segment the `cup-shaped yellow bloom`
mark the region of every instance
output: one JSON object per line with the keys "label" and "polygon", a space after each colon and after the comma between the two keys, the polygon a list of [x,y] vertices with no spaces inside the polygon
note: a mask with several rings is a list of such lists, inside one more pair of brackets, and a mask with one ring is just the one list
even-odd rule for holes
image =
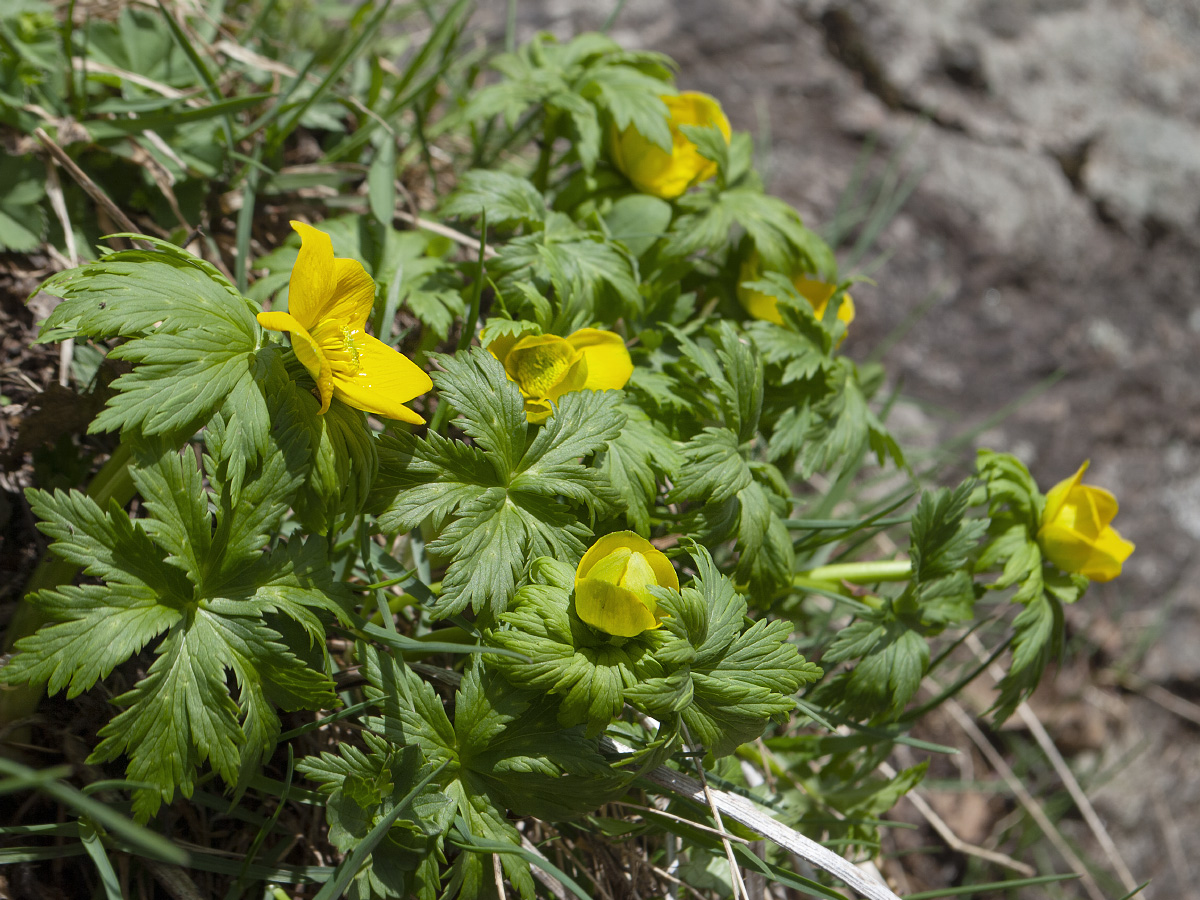
{"label": "cup-shaped yellow bloom", "polygon": [[631,358],[620,336],[616,333],[585,327],[565,338],[555,335],[504,335],[491,342],[487,348],[504,366],[508,377],[517,384],[525,400],[525,410],[528,420],[535,423],[544,422],[552,413],[552,404],[566,393],[581,390],[622,389],[634,371]]}
{"label": "cup-shaped yellow bloom", "polygon": [[1135,550],[1134,544],[1122,538],[1110,524],[1118,511],[1118,504],[1114,496],[1105,489],[1080,483],[1089,464],[1086,460],[1073,476],[1057,484],[1048,492],[1038,535],[1038,541],[1045,556],[1064,571],[1085,576],[1092,581],[1110,581],[1121,573],[1123,561]]}
{"label": "cup-shaped yellow bloom", "polygon": [[695,144],[684,135],[679,126],[716,126],[729,143],[731,135],[730,125],[719,103],[709,95],[697,92],[685,92],[678,95],[661,97],[669,112],[668,124],[672,140],[670,153],[643,136],[631,126],[619,132],[614,129],[611,141],[611,154],[614,164],[631,180],[638,191],[669,200],[678,197],[690,187],[714,176],[717,172],[717,164],[700,154]]}
{"label": "cup-shaped yellow bloom", "polygon": [[632,637],[660,626],[656,612],[656,599],[646,588],[652,585],[679,590],[678,577],[669,559],[648,541],[633,532],[624,531],[610,534],[598,539],[579,562],[575,578],[575,607],[580,619],[594,628],[614,636]]}
{"label": "cup-shaped yellow bloom", "polygon": [[[761,265],[758,255],[755,251],[742,263],[737,290],[737,297],[749,314],[754,318],[782,325],[784,321],[779,311],[776,298],[744,286],[744,282],[758,280],[761,276]],[[822,319],[830,300],[836,292],[837,285],[809,278],[802,271],[792,274],[791,280],[798,293],[810,302],[817,320]],[[848,293],[843,295],[836,317],[848,326],[855,317],[855,307],[852,299]]]}
{"label": "cup-shaped yellow bloom", "polygon": [[353,407],[385,417],[421,425],[425,420],[403,404],[433,387],[429,376],[401,353],[365,332],[366,320],[374,305],[375,283],[357,260],[335,257],[329,235],[302,222],[291,221],[292,228],[301,235],[301,247],[290,278],[288,300],[289,312],[262,312],[256,319],[266,329],[289,332],[296,356],[315,379],[321,399],[320,414],[327,412],[333,396]]}

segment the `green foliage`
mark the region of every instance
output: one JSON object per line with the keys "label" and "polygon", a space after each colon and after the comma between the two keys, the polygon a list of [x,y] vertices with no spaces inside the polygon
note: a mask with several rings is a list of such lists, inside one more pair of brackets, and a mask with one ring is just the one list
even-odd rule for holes
{"label": "green foliage", "polygon": [[497,360],[485,351],[475,348],[463,355],[437,358],[444,371],[434,376],[444,399],[463,416],[463,429],[474,445],[448,440],[432,432],[423,440],[407,434],[381,443],[380,470],[371,506],[379,511],[379,526],[392,533],[426,524],[438,535],[428,548],[448,564],[434,614],[441,619],[468,608],[498,616],[523,577],[528,560],[546,555],[575,561],[582,555],[590,530],[570,508],[594,511],[608,503],[609,489],[600,472],[579,462],[603,449],[623,425],[614,392],[578,392],[563,397],[545,426],[534,431],[526,422],[522,397]]}
{"label": "green foliage", "polygon": [[560,45],[553,36],[542,32],[516,52],[499,55],[490,63],[504,78],[474,93],[461,115],[469,121],[500,116],[512,128],[524,115],[541,115],[554,124],[554,128],[571,138],[572,154],[590,171],[602,154],[606,122],[622,129],[631,125],[650,140],[667,149],[672,144],[661,95],[675,93],[670,83],[670,60],[658,53],[624,51],[608,37],[590,33]]}
{"label": "green foliage", "polygon": [[1016,587],[1011,599],[1025,607],[1013,621],[1012,658],[1007,672],[999,685],[999,695],[993,709],[997,723],[1009,717],[1023,699],[1032,694],[1050,660],[1061,655],[1064,639],[1063,605],[1075,602],[1087,587],[1087,579],[1044,564],[1036,536],[1045,502],[1027,469],[1013,456],[980,449],[977,460],[977,472],[982,484],[975,501],[986,504],[991,518],[989,540],[976,561],[975,571],[986,572],[1002,566],[1001,574],[987,589],[1000,590]]}
{"label": "green foliage", "polygon": [[[366,751],[342,743],[336,754],[328,752],[301,760],[296,768],[329,794],[326,810],[330,842],[346,855],[360,845],[375,826],[393,812],[433,768],[430,764],[421,765],[419,748],[415,744],[397,748],[370,732],[364,732]],[[405,804],[407,815],[400,811],[364,866],[358,870],[346,895],[353,900],[401,900],[406,897],[435,898],[438,884],[436,850],[439,836],[449,829],[455,808],[449,797],[428,786]]]}
{"label": "green foliage", "polygon": [[108,356],[132,362],[135,368],[112,383],[117,392],[89,430],[120,430],[130,439],[156,435],[178,444],[217,412],[240,423],[235,434],[247,459],[264,449],[269,418],[259,384],[280,364],[271,351],[258,350],[259,330],[251,307],[212,265],[162,241],[151,241],[155,249],[110,251],[95,262],[50,278],[42,289],[62,299],[43,327],[57,338],[128,339]]}
{"label": "green foliage", "polygon": [[[24,0],[0,11],[0,121],[25,141],[41,126],[124,211],[169,240],[122,235],[134,245],[49,278],[43,289],[60,299],[40,338],[85,340],[120,369],[90,432],[113,432],[133,462],[88,490],[29,490],[28,501],[61,566],[44,568],[29,601],[45,622],[19,640],[0,680],[78,696],[105,681],[119,709],[99,731],[88,762],[100,768],[123,757],[134,816],[145,823],[179,795],[213,806],[222,782],[236,798],[231,820],[256,824],[231,897],[257,879],[326,880],[317,897],[477,899],[501,889],[532,900],[537,857],[515,817],[558,823],[571,839],[630,837],[652,858],[665,828],[684,838],[677,873],[715,883],[703,813],[680,803],[678,820],[631,822],[593,815],[601,804],[646,790],[648,769],[701,767],[807,832],[873,850],[882,816],[924,776],[925,762],[883,778],[878,767],[907,736],[924,676],[957,671],[949,697],[981,670],[956,649],[969,630],[1011,656],[995,710],[1000,721],[1034,688],[1063,643],[1063,610],[1087,585],[1044,562],[1036,539],[1045,499],[1014,457],[982,451],[971,483],[920,492],[877,402],[883,369],[844,357],[846,288],[833,252],[784,200],[764,194],[749,135],[682,127],[718,174],[670,201],[639,194],[605,159],[611,134],[632,127],[665,149],[672,145],[663,96],[675,92],[669,60],[592,33],[561,44],[547,34],[489,60],[460,45],[469,2],[326,4],[301,17],[287,4],[235,4],[242,22],[165,5],[59,22],[56,6]],[[376,283],[371,332],[433,370],[429,425],[381,431],[373,418],[337,399],[320,415],[310,372],[287,344],[263,338],[258,303],[283,310],[300,242],[282,224],[294,214],[328,232],[337,256],[360,261]],[[610,329],[627,345],[634,372],[621,390],[565,392],[544,424],[527,421],[522,393],[486,347],[505,335],[568,335],[581,328]],[[632,530],[669,554],[683,588],[648,587],[660,624],[631,638],[612,637],[581,621],[573,597],[575,569],[593,538]],[[22,253],[65,239],[40,160],[19,154],[0,176],[0,249]],[[259,864],[293,847],[280,817],[291,803],[324,801],[331,868]],[[292,786],[291,742],[286,783],[271,780],[286,757],[275,746],[319,729],[325,749],[294,766],[321,794]],[[95,244],[93,201],[70,179],[59,180],[77,246]],[[772,851],[743,859],[783,885],[829,894]],[[791,279],[804,273],[836,286],[820,320]],[[774,299],[781,323],[749,320],[737,297],[748,289]],[[100,830],[68,824],[105,877],[112,873]],[[356,364],[333,332],[318,337],[335,366]],[[743,766],[758,759],[774,788],[749,784]],[[870,455],[899,485],[868,485]],[[86,473],[90,446],[60,441]],[[154,826],[184,834],[178,808]],[[315,723],[300,713],[349,704]],[[860,558],[886,545],[901,559]],[[478,88],[485,63],[501,77]],[[435,208],[454,228],[424,222]]]}
{"label": "green foliage", "polygon": [[10,160],[0,172],[0,250],[23,252],[32,252],[38,248],[46,234],[48,219],[41,203],[45,196],[45,170],[29,156],[14,161]]}
{"label": "green foliage", "polygon": [[[328,569],[325,546],[319,538],[296,539],[267,550],[264,545],[278,530],[306,451],[296,427],[273,430],[266,454],[237,480],[230,478],[229,458],[206,457],[207,489],[190,449],[185,457],[163,444],[148,449],[131,472],[149,515],[134,523],[113,503],[106,511],[80,492],[29,492],[29,499],[56,553],[105,583],[42,590],[34,599],[53,624],[18,642],[19,653],[2,672],[6,683],[41,682],[74,696],[161,635],[147,676],[115,701],[125,709],[100,731],[96,762],[128,755],[130,779],[153,786],[135,790],[134,813],[144,822],[178,791],[191,796],[198,767],[206,761],[232,786],[272,749],[280,731],[276,710],[325,707],[335,699],[328,676],[307,666],[268,623],[278,615],[300,624],[312,646],[323,646],[324,628],[318,613],[343,617]],[[237,698],[230,692],[229,672],[237,679]],[[231,443],[218,440],[209,449],[228,448]]]}
{"label": "green foliage", "polygon": [[[454,809],[472,835],[512,845],[520,845],[520,835],[505,817],[505,810],[552,819],[568,817],[597,806],[618,783],[599,753],[597,741],[585,738],[580,729],[562,729],[556,723],[549,703],[530,694],[515,693],[485,667],[479,657],[469,666],[455,695],[453,720],[448,717],[431,686],[391,658],[370,648],[362,648],[368,678],[381,715],[368,721],[368,725],[391,742],[406,740],[419,746],[425,759],[447,766],[440,777],[440,792],[453,799]],[[464,898],[477,896],[490,875],[478,853],[460,854],[449,872],[450,882]],[[507,876],[522,897],[533,897],[533,884],[527,861],[504,854],[501,858]]]}
{"label": "green foliage", "polygon": [[804,660],[787,640],[791,627],[784,621],[745,621],[747,605],[727,577],[720,574],[705,549],[695,549],[698,572],[693,584],[679,592],[656,590],[664,627],[617,644],[579,619],[570,596],[571,571],[550,560],[538,560],[542,575],[516,593],[510,611],[500,617],[509,627],[496,629],[487,636],[492,643],[528,658],[498,658],[494,665],[517,688],[562,697],[557,719],[565,728],[586,722],[588,735],[600,734],[620,715],[625,702],[665,723],[663,731],[683,739],[676,723],[681,719],[696,740],[719,756],[729,754],[744,742],[760,735],[768,723],[793,709],[790,693],[820,677],[820,669]]}

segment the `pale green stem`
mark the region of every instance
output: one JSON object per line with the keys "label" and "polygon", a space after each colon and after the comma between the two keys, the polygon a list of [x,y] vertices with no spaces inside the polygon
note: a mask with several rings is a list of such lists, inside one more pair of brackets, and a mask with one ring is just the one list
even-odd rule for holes
{"label": "pale green stem", "polygon": [[819,582],[848,582],[854,584],[872,584],[882,582],[901,582],[910,580],[912,576],[911,561],[907,559],[897,560],[869,561],[831,564],[798,573],[793,577],[796,584]]}

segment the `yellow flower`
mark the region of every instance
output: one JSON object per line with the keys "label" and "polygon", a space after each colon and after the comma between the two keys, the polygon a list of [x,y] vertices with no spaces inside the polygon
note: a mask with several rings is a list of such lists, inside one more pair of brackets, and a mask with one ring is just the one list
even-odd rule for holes
{"label": "yellow flower", "polygon": [[315,379],[321,399],[320,414],[327,412],[332,396],[365,412],[420,425],[424,419],[402,404],[432,389],[431,378],[404,355],[365,332],[366,320],[373,306],[376,285],[357,260],[334,257],[330,235],[302,222],[292,221],[292,227],[301,237],[301,247],[290,278],[288,300],[289,312],[262,312],[256,318],[265,329],[289,332],[296,356]]}
{"label": "yellow flower", "polygon": [[[761,276],[760,261],[757,252],[753,252],[742,264],[737,289],[737,298],[752,317],[783,326],[783,319],[778,310],[776,298],[744,286],[744,282],[758,280]],[[822,281],[808,278],[804,272],[792,274],[792,282],[798,293],[810,302],[817,320],[822,319],[830,300],[836,292],[838,286]],[[852,299],[848,293],[843,295],[836,317],[848,326],[855,317],[855,307]]]}
{"label": "yellow flower", "polygon": [[1048,492],[1038,535],[1038,541],[1045,556],[1064,571],[1082,575],[1093,581],[1110,581],[1121,573],[1123,561],[1136,549],[1132,543],[1122,538],[1110,524],[1118,511],[1118,503],[1111,493],[1101,488],[1081,483],[1081,479],[1089,464],[1086,460],[1073,476],[1057,484]]}
{"label": "yellow flower", "polygon": [[702,156],[694,143],[683,134],[679,126],[717,126],[728,144],[731,136],[730,125],[718,102],[710,96],[699,92],[685,92],[678,95],[661,97],[669,112],[668,123],[673,141],[670,153],[644,137],[631,126],[619,132],[614,127],[611,142],[611,153],[614,164],[631,180],[638,191],[669,200],[678,197],[690,187],[714,176],[717,171],[716,163]]}
{"label": "yellow flower", "polygon": [[678,577],[669,559],[648,541],[633,532],[624,531],[610,534],[598,539],[579,562],[575,578],[575,607],[581,620],[599,630],[619,637],[631,637],[659,627],[655,598],[647,589],[650,584],[679,590]]}
{"label": "yellow flower", "polygon": [[544,422],[552,413],[552,406],[562,395],[572,391],[622,389],[632,375],[633,367],[628,351],[618,334],[585,327],[565,338],[555,335],[504,335],[491,342],[487,348],[504,366],[508,377],[517,384],[525,400],[525,409],[528,420],[535,423]]}

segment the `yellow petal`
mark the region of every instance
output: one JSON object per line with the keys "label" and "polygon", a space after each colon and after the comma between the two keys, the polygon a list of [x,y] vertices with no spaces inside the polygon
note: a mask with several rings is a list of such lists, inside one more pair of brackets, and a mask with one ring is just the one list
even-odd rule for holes
{"label": "yellow petal", "polygon": [[1135,548],[1133,543],[1121,537],[1115,529],[1110,527],[1104,529],[1093,547],[1093,552],[1081,574],[1093,581],[1110,581],[1121,574],[1123,562],[1131,555]]}
{"label": "yellow petal", "polygon": [[782,326],[784,322],[775,297],[750,288],[744,283],[759,280],[762,276],[760,259],[757,251],[752,251],[741,264],[736,291],[737,298],[752,318]]}
{"label": "yellow petal", "polygon": [[290,332],[293,351],[298,359],[314,378],[320,395],[321,404],[317,414],[323,414],[328,410],[333,393],[333,377],[331,363],[322,351],[320,345],[309,332],[292,314],[283,312],[265,312],[257,314],[257,320],[262,327],[271,330]]}
{"label": "yellow petal", "polygon": [[575,599],[576,611],[582,621],[596,629],[619,637],[633,637],[660,626],[652,611],[646,607],[632,591],[597,579],[588,579],[576,585]]}
{"label": "yellow petal", "polygon": [[700,155],[695,145],[679,130],[681,125],[716,125],[728,142],[731,135],[729,124],[718,102],[710,96],[696,92],[686,92],[661,98],[668,108],[673,150],[666,152],[631,127],[619,132],[614,129],[611,139],[613,162],[632,182],[639,191],[669,200],[678,197],[693,185],[714,176],[717,170],[716,163]]}
{"label": "yellow petal", "polygon": [[524,410],[526,415],[527,421],[533,424],[539,424],[545,422],[554,410],[550,402],[546,400],[535,400],[526,398],[524,404]]}
{"label": "yellow petal", "polygon": [[345,403],[370,413],[415,424],[424,424],[424,419],[402,404],[432,389],[432,382],[428,374],[402,354],[370,335],[358,334],[353,337],[353,345],[358,355],[358,372],[354,376],[335,375],[333,382],[334,394]]}
{"label": "yellow petal", "polygon": [[301,247],[290,278],[288,300],[289,311],[304,328],[312,329],[321,318],[321,312],[333,296],[337,281],[332,243],[329,235],[303,222],[291,221],[291,226],[301,237]]}
{"label": "yellow petal", "polygon": [[1073,476],[1060,482],[1051,488],[1046,497],[1046,502],[1042,517],[1042,522],[1047,523],[1057,518],[1071,491],[1080,484],[1083,475],[1089,466],[1090,460],[1085,460]]}
{"label": "yellow petal", "polygon": [[643,555],[655,574],[658,585],[678,590],[679,586],[678,576],[669,559],[649,541],[634,532],[628,531],[619,531],[601,537],[586,552],[578,565],[576,575],[576,585],[587,575],[598,562],[615,551],[625,549],[638,552]]}
{"label": "yellow petal", "polygon": [[[801,274],[793,277],[793,283],[799,293],[809,301],[818,320],[823,319],[828,303],[837,291],[837,285],[822,281],[808,278]],[[844,294],[838,309],[837,318],[848,325],[852,322],[855,316],[855,310],[853,302],[848,293]]]}
{"label": "yellow petal", "polygon": [[358,260],[346,258],[335,258],[334,263],[336,282],[330,301],[320,314],[322,318],[336,321],[355,331],[361,331],[365,329],[367,319],[373,309],[375,294],[375,283]]}
{"label": "yellow petal", "polygon": [[508,334],[503,334],[488,343],[487,350],[504,365],[509,353],[516,344],[522,339],[527,336],[527,332],[518,335]]}
{"label": "yellow petal", "polygon": [[[645,555],[639,552],[630,551],[628,562],[620,577],[618,584],[642,598],[646,594],[647,586],[657,585],[657,578]],[[592,578],[596,578],[599,565],[593,569]]]}
{"label": "yellow petal", "polygon": [[1108,525],[1115,517],[1119,510],[1118,502],[1110,492],[1103,488],[1091,485],[1080,485],[1080,489],[1086,493],[1098,525],[1102,528]]}
{"label": "yellow petal", "polygon": [[620,336],[612,332],[597,329],[585,328],[576,331],[566,339],[571,345],[582,353],[587,365],[587,378],[582,388],[593,390],[620,389],[625,386],[633,372],[633,365],[628,351]]}
{"label": "yellow petal", "polygon": [[1084,536],[1059,520],[1045,524],[1038,532],[1038,542],[1044,554],[1057,566],[1065,571],[1081,574],[1093,553],[1093,543]]}

